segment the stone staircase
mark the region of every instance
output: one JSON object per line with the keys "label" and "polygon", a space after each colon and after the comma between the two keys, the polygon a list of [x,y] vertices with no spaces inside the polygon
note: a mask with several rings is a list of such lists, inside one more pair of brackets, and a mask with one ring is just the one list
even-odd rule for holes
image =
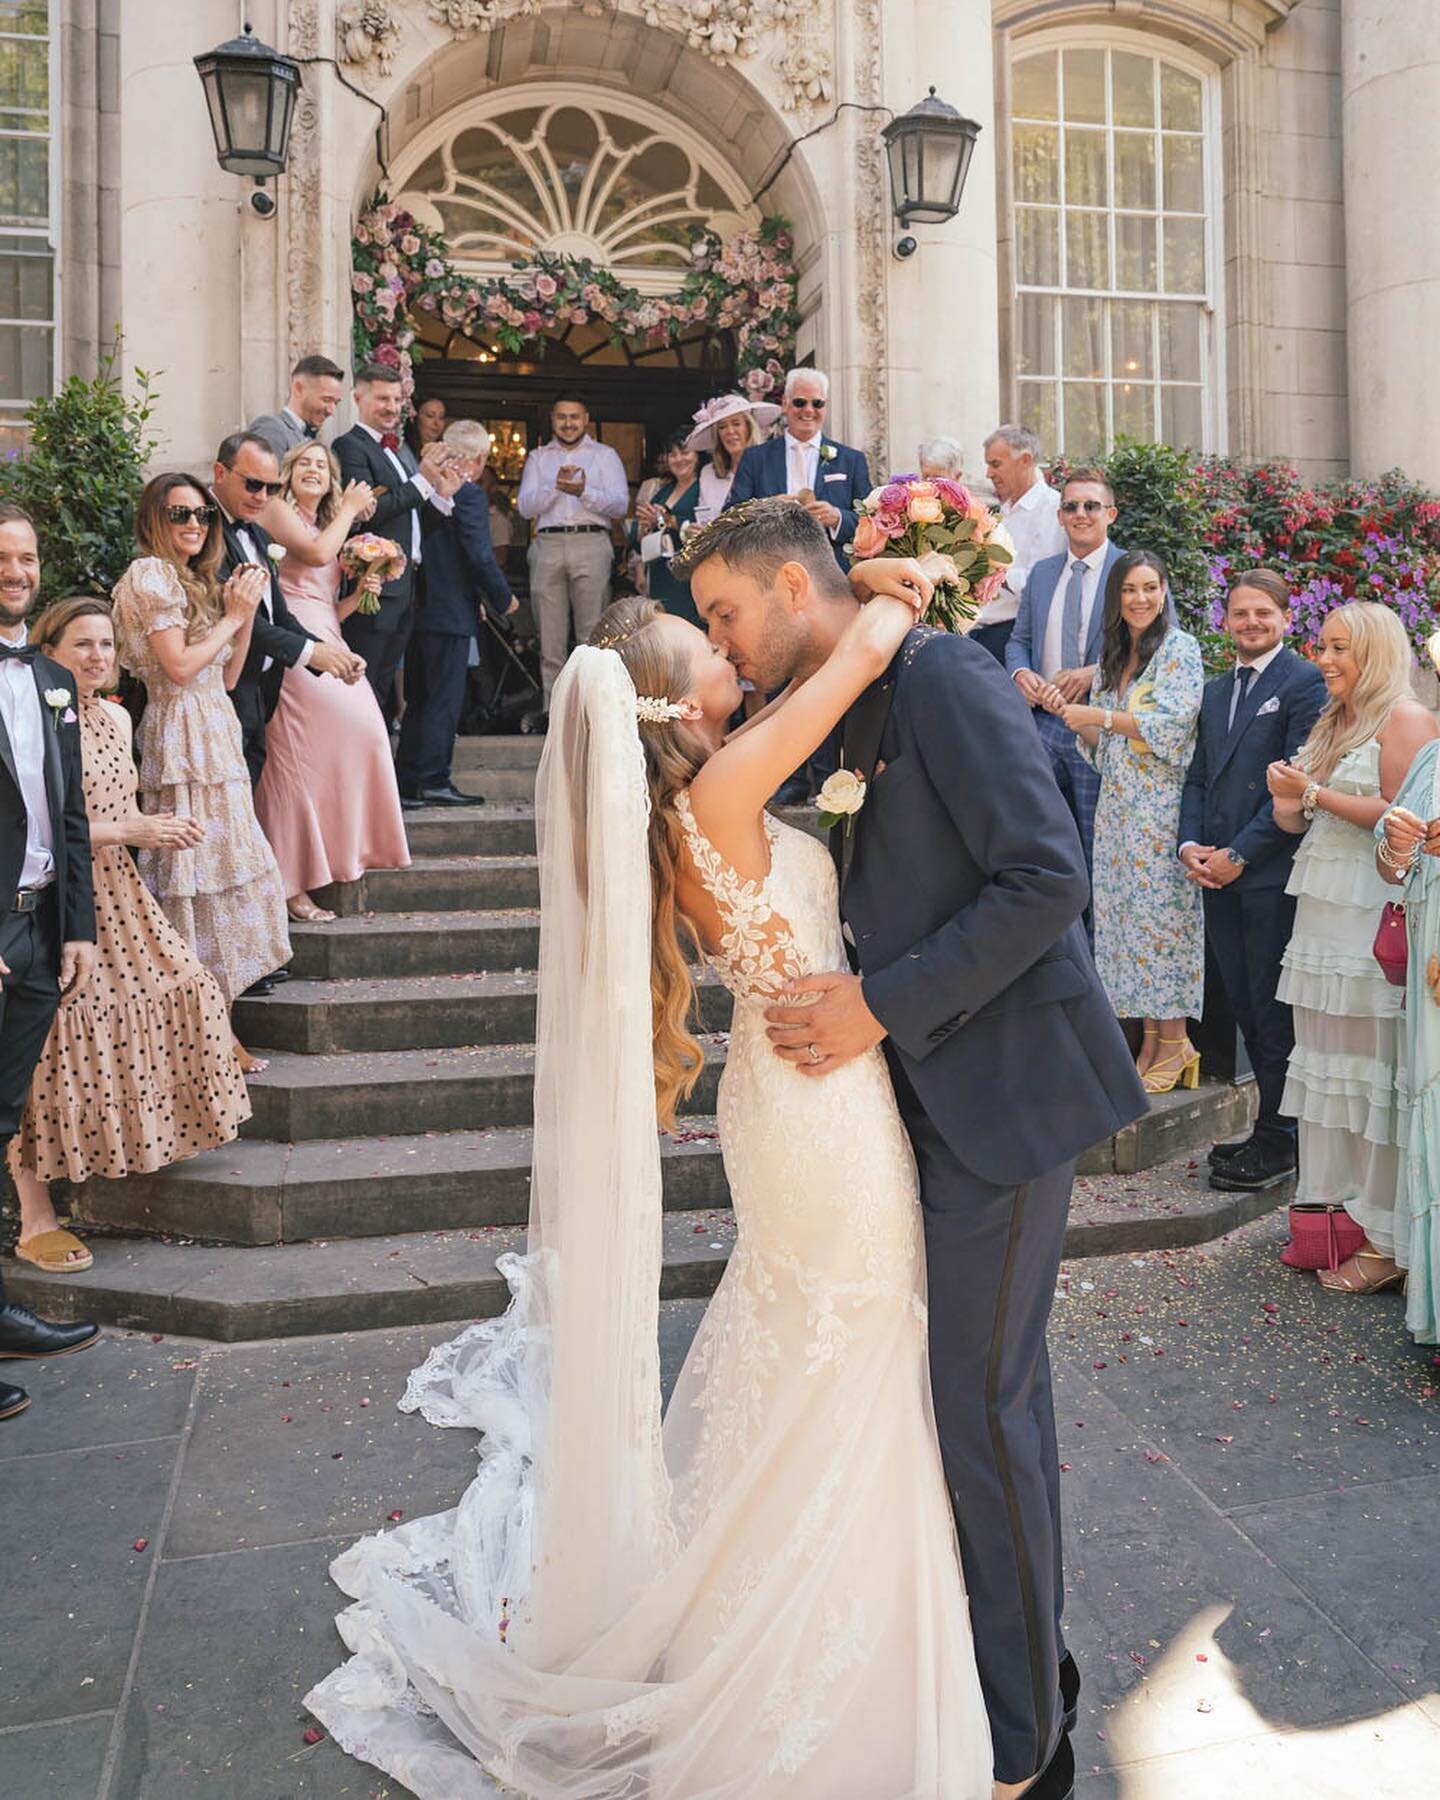
{"label": "stone staircase", "polygon": [[[236,1032],[270,1062],[250,1083],[255,1114],[239,1141],[150,1176],[87,1184],[72,1197],[77,1218],[92,1227],[93,1269],[59,1278],[10,1261],[5,1274],[13,1295],[52,1317],[94,1316],[109,1324],[228,1340],[461,1319],[494,1313],[507,1297],[494,1259],[522,1242],[528,1203],[538,909],[532,785],[541,739],[461,740],[456,783],[487,798],[485,807],[428,810],[407,815],[413,862],[407,871],[382,871],[318,896],[342,915],[334,925],[293,927],[292,979],[269,997],[237,1003]],[[664,1293],[673,1298],[712,1290],[734,1238],[713,1113],[731,1003],[711,977],[699,982],[707,1065],[677,1135],[662,1145],[666,1218]],[[1149,1117],[1092,1151],[1082,1167],[1095,1174],[1147,1169],[1244,1126],[1248,1096],[1219,1086],[1166,1098]],[[1071,1254],[1108,1253],[1126,1245],[1083,1226],[1072,1229]],[[1232,1205],[1202,1235],[1235,1223]]]}

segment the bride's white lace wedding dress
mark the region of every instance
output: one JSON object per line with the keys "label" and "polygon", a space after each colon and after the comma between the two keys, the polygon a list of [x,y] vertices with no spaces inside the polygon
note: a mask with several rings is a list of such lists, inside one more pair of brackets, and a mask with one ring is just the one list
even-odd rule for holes
{"label": "bride's white lace wedding dress", "polygon": [[[513,1353],[494,1321],[474,1327],[413,1375],[405,1403],[441,1424],[485,1422],[498,1445],[456,1511],[360,1542],[335,1563],[336,1580],[358,1600],[339,1623],[356,1656],[312,1693],[309,1703],[342,1747],[384,1768],[424,1800],[458,1800],[508,1789],[547,1800],[978,1800],[991,1792],[992,1760],[952,1522],[935,1435],[926,1361],[923,1243],[913,1159],[879,1050],[821,1080],[802,1077],[772,1053],[762,1017],[769,992],[794,975],[845,967],[832,862],[819,841],[767,818],[772,864],[764,882],[741,882],[700,834],[684,796],[678,808],[692,857],[727,929],[715,964],[736,1001],[718,1120],[738,1228],[738,1243],[693,1344],[664,1421],[658,1492],[640,1577],[596,1615],[593,1630],[547,1631],[542,1586],[546,1553],[530,1544],[525,1457],[505,1450],[526,1436],[495,1407],[496,1359]],[[527,1304],[527,1257],[507,1265],[522,1316]],[[555,1611],[576,1598],[574,1582],[554,1581]]]}

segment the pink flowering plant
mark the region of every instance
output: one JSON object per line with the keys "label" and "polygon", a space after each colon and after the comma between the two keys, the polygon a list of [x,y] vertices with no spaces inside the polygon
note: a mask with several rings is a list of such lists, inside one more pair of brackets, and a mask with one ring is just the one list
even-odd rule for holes
{"label": "pink flowering plant", "polygon": [[933,551],[947,559],[947,572],[937,583],[925,620],[950,632],[963,634],[973,623],[978,610],[998,592],[1014,554],[996,514],[956,480],[893,474],[859,504],[855,536],[847,549],[854,562],[882,556],[922,558]]}
{"label": "pink flowering plant", "polygon": [[757,398],[776,387],[792,359],[798,322],[792,233],[785,219],[767,217],[758,228],[725,242],[712,232],[697,233],[691,244],[691,269],[672,296],[643,295],[589,260],[544,256],[516,265],[513,275],[486,281],[472,279],[454,268],[447,242],[379,193],[356,223],[352,241],[353,346],[357,365],[374,359],[400,370],[408,402],[413,389],[413,364],[423,356],[414,320],[418,314],[431,314],[443,325],[491,348],[515,354],[529,341],[569,325],[601,324],[615,340],[658,348],[702,327],[734,333],[740,384]]}

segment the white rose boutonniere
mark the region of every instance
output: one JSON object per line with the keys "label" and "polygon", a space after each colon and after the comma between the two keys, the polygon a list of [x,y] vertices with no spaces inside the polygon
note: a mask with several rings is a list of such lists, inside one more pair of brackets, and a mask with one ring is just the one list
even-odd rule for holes
{"label": "white rose boutonniere", "polygon": [[836,445],[822,440],[819,450],[819,457],[822,463],[832,462],[837,456]]}
{"label": "white rose boutonniere", "polygon": [[44,692],[43,697],[46,704],[51,710],[51,716],[57,730],[62,723],[74,723],[77,716],[73,709],[71,691],[65,688],[53,688]]}
{"label": "white rose boutonniere", "polygon": [[833,773],[826,779],[818,795],[819,823],[827,832],[843,822],[848,832],[853,822],[853,816],[863,807],[868,786],[859,773],[841,769]]}
{"label": "white rose boutonniere", "polygon": [[267,555],[271,562],[278,565],[285,557],[287,553],[284,546],[272,540],[267,549]]}

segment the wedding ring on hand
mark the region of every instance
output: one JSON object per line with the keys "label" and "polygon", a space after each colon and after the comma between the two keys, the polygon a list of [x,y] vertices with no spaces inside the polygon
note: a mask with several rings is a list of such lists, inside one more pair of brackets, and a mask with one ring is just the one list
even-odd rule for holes
{"label": "wedding ring on hand", "polygon": [[807,1046],[807,1054],[809,1062],[813,1065],[821,1063],[824,1059],[813,1042]]}

